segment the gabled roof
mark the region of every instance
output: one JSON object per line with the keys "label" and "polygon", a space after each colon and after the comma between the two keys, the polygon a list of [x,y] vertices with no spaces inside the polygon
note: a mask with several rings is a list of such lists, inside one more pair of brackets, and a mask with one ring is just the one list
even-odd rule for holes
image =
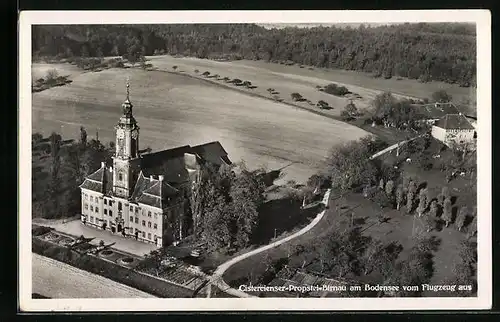
{"label": "gabled roof", "polygon": [[459,110],[451,103],[431,103],[433,104],[416,105],[412,105],[416,113],[416,119],[438,119],[448,114],[459,114]]}
{"label": "gabled roof", "polygon": [[474,128],[464,115],[460,114],[449,114],[438,120],[438,122],[434,125],[436,126],[445,129],[454,129],[473,130]]}
{"label": "gabled roof", "polygon": [[203,160],[218,165],[227,164],[231,164],[226,152],[218,141],[216,141],[191,147],[187,145],[176,148],[141,155],[141,168],[145,176],[154,175],[164,175],[166,181],[173,184],[178,184],[190,180],[189,169],[194,169],[196,160]]}
{"label": "gabled roof", "polygon": [[179,193],[179,191],[166,182],[167,181],[144,176],[142,171],[141,171],[137,180],[134,191],[131,197],[131,201],[148,205],[158,208],[169,205],[171,200]]}
{"label": "gabled roof", "polygon": [[86,189],[105,194],[112,194],[112,175],[106,167],[101,167],[93,173],[86,177],[84,181],[80,186],[80,188]]}

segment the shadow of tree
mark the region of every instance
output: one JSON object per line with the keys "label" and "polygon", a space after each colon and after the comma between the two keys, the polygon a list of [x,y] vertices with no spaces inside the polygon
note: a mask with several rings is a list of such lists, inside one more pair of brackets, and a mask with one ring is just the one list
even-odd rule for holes
{"label": "shadow of tree", "polygon": [[303,226],[310,222],[317,214],[321,208],[319,205],[305,209],[301,209],[302,201],[290,198],[271,200],[263,204],[259,210],[259,224],[257,228],[254,232],[251,239],[251,243],[258,245],[267,244],[275,235],[278,236],[284,232],[289,231],[297,227]]}

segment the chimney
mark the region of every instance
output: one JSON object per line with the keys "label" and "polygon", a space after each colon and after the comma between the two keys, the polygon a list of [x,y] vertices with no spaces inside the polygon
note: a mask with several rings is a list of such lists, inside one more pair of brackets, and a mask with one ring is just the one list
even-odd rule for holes
{"label": "chimney", "polygon": [[105,162],[101,162],[101,168],[105,168]]}
{"label": "chimney", "polygon": [[164,180],[164,176],[162,175],[157,176],[159,177],[159,181],[163,181]]}

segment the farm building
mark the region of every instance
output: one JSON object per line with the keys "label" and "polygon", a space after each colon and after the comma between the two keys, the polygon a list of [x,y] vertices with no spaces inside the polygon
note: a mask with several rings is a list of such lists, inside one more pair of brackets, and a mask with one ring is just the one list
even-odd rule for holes
{"label": "farm building", "polygon": [[435,123],[445,116],[451,114],[459,114],[460,112],[458,108],[454,104],[450,102],[451,103],[436,103],[417,105],[412,105],[415,110],[415,118],[417,121],[424,122],[429,124],[433,124]]}
{"label": "farm building", "polygon": [[80,186],[82,199],[81,220],[83,224],[148,243],[153,243],[160,247],[182,239],[192,231],[192,227],[196,224],[196,218],[189,218],[189,200],[194,185],[199,181],[201,164],[209,163],[217,167],[223,164],[231,164],[226,152],[218,141],[196,146],[184,146],[152,153],[143,153],[139,149],[139,127],[132,113],[132,104],[129,99],[129,87],[127,83],[127,97],[122,105],[123,113],[115,127],[116,133],[116,151],[111,167],[101,162],[101,168],[88,176]]}
{"label": "farm building", "polygon": [[474,127],[464,115],[460,113],[461,114],[449,114],[444,116],[440,119],[433,125],[431,133],[433,137],[442,142],[448,146],[451,146],[453,143],[458,144],[467,144],[474,143],[476,138],[476,132]]}

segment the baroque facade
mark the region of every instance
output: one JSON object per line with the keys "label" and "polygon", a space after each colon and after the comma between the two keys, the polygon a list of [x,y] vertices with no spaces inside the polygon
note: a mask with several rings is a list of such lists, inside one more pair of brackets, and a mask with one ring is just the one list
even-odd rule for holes
{"label": "baroque facade", "polygon": [[151,153],[143,153],[139,149],[139,127],[132,113],[133,106],[129,98],[129,86],[127,82],[127,95],[122,107],[123,113],[115,127],[116,135],[116,150],[111,166],[102,161],[100,168],[88,176],[80,186],[81,192],[81,220],[82,224],[141,241],[155,244],[159,247],[165,246],[182,239],[192,232],[193,224],[189,202],[193,187],[199,179],[201,166],[207,162],[215,166],[231,164],[226,152],[218,141],[195,146],[188,145]]}

